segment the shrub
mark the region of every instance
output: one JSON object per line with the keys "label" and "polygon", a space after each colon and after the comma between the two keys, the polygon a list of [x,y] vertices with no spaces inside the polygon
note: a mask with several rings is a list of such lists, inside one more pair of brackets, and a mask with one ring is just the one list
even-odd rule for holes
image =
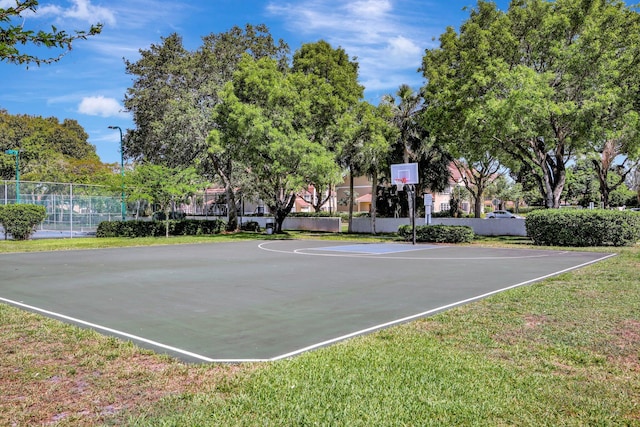
{"label": "shrub", "polygon": [[633,245],[640,240],[640,216],[632,212],[601,210],[567,210],[549,209],[531,212],[526,219],[526,228],[528,236],[538,245],[573,246],[579,247],[594,246],[605,246],[609,245],[616,246]]}
{"label": "shrub", "polygon": [[296,217],[338,217],[339,213],[334,212],[322,211],[320,212],[292,212],[287,216]]}
{"label": "shrub", "polygon": [[[169,232],[170,235],[204,235],[219,234],[225,226],[225,222],[221,220],[218,219],[214,220],[186,220],[170,221]],[[164,236],[164,227],[162,233]],[[164,221],[160,222],[165,226],[164,225]]]}
{"label": "shrub", "polygon": [[35,227],[47,217],[46,208],[42,206],[27,204],[14,204],[8,205],[0,206],[0,223],[3,227],[5,231],[5,240],[8,233],[16,240],[28,240],[35,231]]}
{"label": "shrub", "polygon": [[250,222],[246,222],[241,225],[241,230],[245,231],[258,232],[260,231],[260,227],[258,222],[254,221],[248,221]]}
{"label": "shrub", "polygon": [[450,211],[449,210],[445,210],[443,211],[437,212],[433,212],[431,215],[432,218],[451,218],[452,216]]}
{"label": "shrub", "polygon": [[[156,237],[165,236],[165,221],[104,221],[99,224],[95,237]],[[174,220],[169,220],[169,235],[208,235],[220,233],[225,226],[225,222],[216,218],[215,220],[182,220],[178,221]]]}
{"label": "shrub", "polygon": [[530,206],[526,207],[519,207],[516,213],[519,215],[522,215],[527,214],[531,212],[539,210],[543,210],[545,209],[544,207],[536,206]]}
{"label": "shrub", "polygon": [[[423,242],[446,243],[467,243],[472,241],[474,237],[474,233],[472,228],[467,226],[426,225],[419,226],[416,226],[416,241]],[[409,225],[404,225],[399,227],[398,234],[406,240],[412,240],[413,236],[412,231],[412,227]]]}
{"label": "shrub", "polygon": [[[182,220],[186,218],[186,214],[183,212],[170,212],[169,215],[169,219],[176,220]],[[153,213],[152,218],[154,220],[163,221],[167,218],[165,212],[161,211],[158,211]]]}

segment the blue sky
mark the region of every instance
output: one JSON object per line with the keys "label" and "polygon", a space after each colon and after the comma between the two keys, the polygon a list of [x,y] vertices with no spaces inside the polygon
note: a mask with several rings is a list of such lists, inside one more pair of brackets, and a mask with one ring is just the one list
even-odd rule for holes
{"label": "blue sky", "polygon": [[[0,63],[0,107],[11,113],[75,119],[84,127],[103,162],[111,163],[120,162],[118,131],[107,129],[111,125],[124,129],[135,127],[130,115],[123,111],[122,100],[127,89],[132,83],[131,76],[126,75],[123,57],[134,62],[139,56],[139,51],[175,32],[182,36],[186,49],[194,50],[201,46],[201,36],[226,31],[235,25],[266,23],[275,39],[283,38],[294,52],[303,44],[322,39],[356,57],[360,65],[360,83],[365,86],[365,98],[376,105],[383,94],[395,92],[399,85],[406,83],[417,89],[425,83],[418,71],[425,49],[437,47],[437,37],[449,26],[457,27],[468,18],[469,12],[462,9],[476,4],[475,0],[179,0],[40,0],[37,14],[25,16],[24,25],[26,29],[50,29],[51,24],[68,31],[88,29],[92,23],[100,22],[105,25],[101,34],[86,41],[75,42],[73,50],[56,63],[39,67]],[[0,9],[15,5],[15,0],[0,0]],[[497,6],[505,11],[509,0],[497,0]],[[56,55],[50,51],[43,54]]]}

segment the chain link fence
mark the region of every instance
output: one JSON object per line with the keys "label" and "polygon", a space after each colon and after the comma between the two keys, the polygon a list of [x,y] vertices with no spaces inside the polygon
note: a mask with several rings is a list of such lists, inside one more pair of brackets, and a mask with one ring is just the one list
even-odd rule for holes
{"label": "chain link fence", "polygon": [[[99,222],[121,220],[124,212],[125,219],[152,219],[155,208],[144,201],[128,201],[123,204],[122,195],[119,189],[115,191],[103,186],[96,185],[50,182],[39,182],[2,180],[0,191],[0,205],[19,203],[40,205],[46,207],[47,217],[38,227],[35,237],[72,237],[76,235],[89,235],[95,233]],[[172,211],[190,217],[226,219],[228,211],[224,191],[220,189],[209,189],[190,196],[185,203],[177,203],[172,207]],[[247,209],[254,209],[253,204],[247,204]],[[239,205],[245,206],[242,201]]]}
{"label": "chain link fence", "polygon": [[109,221],[122,219],[122,202],[120,192],[116,193],[103,186],[80,184],[48,182],[10,181],[4,180],[0,189],[0,205],[18,203],[40,205],[46,207],[47,217],[38,227],[36,234],[42,237],[54,237],[62,235],[88,235],[95,232],[99,223],[103,221]]}

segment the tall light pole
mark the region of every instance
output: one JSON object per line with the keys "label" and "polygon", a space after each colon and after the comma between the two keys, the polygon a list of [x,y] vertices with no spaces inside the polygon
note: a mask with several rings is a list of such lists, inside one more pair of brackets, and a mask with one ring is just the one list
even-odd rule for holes
{"label": "tall light pole", "polygon": [[124,180],[124,163],[123,142],[123,138],[122,129],[118,126],[108,126],[109,129],[118,129],[120,134],[120,143],[121,165],[121,209],[122,221],[125,221],[126,217],[125,199]]}
{"label": "tall light pole", "polygon": [[15,156],[16,168],[16,203],[20,205],[20,181],[19,160],[19,150],[6,150],[5,153],[6,154]]}

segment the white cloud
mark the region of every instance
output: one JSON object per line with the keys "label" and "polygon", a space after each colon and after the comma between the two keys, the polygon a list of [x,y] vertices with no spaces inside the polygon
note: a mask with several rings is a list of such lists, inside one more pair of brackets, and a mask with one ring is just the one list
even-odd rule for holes
{"label": "white cloud", "polygon": [[[422,77],[418,72],[425,49],[431,45],[432,34],[441,32],[424,25],[428,21],[429,3],[422,0],[404,0],[404,14],[395,5],[399,0],[359,0],[346,2],[341,0],[303,0],[294,2],[271,2],[267,7],[268,12],[281,18],[290,29],[310,37],[323,38],[334,46],[344,48],[348,55],[357,57],[360,68],[360,80],[367,90],[385,90],[392,92],[404,83],[421,85]],[[408,15],[406,10],[416,11]],[[414,3],[413,8],[406,3]]]}
{"label": "white cloud", "polygon": [[92,5],[90,0],[73,0],[74,7],[66,10],[65,11],[63,16],[77,19],[91,23],[97,22],[101,22],[113,25],[115,22],[115,18],[112,11],[104,7]]}
{"label": "white cloud", "polygon": [[78,113],[94,116],[109,117],[128,117],[128,113],[125,112],[123,108],[115,98],[106,98],[102,96],[95,96],[91,97],[87,97],[83,98],[78,107]]}
{"label": "white cloud", "polygon": [[396,36],[398,37],[391,38],[388,42],[387,49],[386,49],[389,55],[395,58],[401,59],[404,58],[410,60],[418,56],[423,54],[423,50],[411,40],[402,36]]}
{"label": "white cloud", "polygon": [[58,16],[62,15],[63,11],[64,10],[60,7],[56,5],[45,5],[38,8],[37,13],[33,16],[39,17]]}
{"label": "white cloud", "polygon": [[116,21],[114,13],[110,9],[103,7],[91,4],[91,0],[72,0],[72,6],[68,8],[64,8],[54,4],[43,5],[37,9],[36,16],[41,17],[50,16],[54,16],[58,18],[69,18],[93,24],[99,22],[105,24],[114,25]]}
{"label": "white cloud", "polygon": [[353,15],[370,18],[383,16],[392,10],[392,3],[388,0],[361,0],[345,4],[345,9],[349,11]]}

